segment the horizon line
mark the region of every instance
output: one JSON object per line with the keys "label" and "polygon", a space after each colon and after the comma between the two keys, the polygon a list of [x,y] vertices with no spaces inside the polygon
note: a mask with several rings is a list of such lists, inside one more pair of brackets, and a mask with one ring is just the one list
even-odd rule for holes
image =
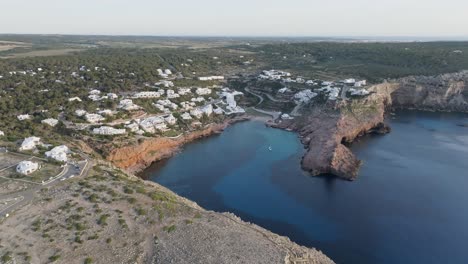
{"label": "horizon line", "polygon": [[463,35],[437,36],[421,35],[423,36],[411,35],[374,35],[376,36],[368,35],[234,35],[208,35],[186,34],[188,35],[180,34],[171,35],[145,34],[91,34],[59,33],[0,33],[0,36],[11,35],[41,36],[89,36],[124,37],[155,37],[192,38],[325,38],[348,39],[353,39],[366,40],[375,38],[378,39],[396,39],[400,38],[407,39],[426,39],[449,40],[468,40],[468,35],[464,36]]}

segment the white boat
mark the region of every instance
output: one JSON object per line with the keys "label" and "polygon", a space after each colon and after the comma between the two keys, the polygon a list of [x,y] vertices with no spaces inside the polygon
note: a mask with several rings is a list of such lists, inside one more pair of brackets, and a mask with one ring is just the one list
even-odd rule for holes
{"label": "white boat", "polygon": [[272,151],[272,147],[270,145],[268,149],[270,150],[268,151]]}

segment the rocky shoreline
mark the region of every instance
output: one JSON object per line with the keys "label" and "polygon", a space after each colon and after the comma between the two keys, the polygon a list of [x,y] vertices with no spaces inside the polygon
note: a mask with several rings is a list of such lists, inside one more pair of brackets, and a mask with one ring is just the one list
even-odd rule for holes
{"label": "rocky shoreline", "polygon": [[385,116],[388,110],[395,109],[411,109],[453,112],[468,112],[468,71],[458,73],[448,74],[431,77],[422,76],[410,77],[390,81],[370,87],[371,94],[367,97],[350,101],[311,107],[303,117],[293,120],[277,120],[273,122],[268,122],[267,126],[296,131],[300,137],[307,150],[301,161],[302,168],[315,176],[326,174],[334,175],[347,180],[356,180],[362,162],[356,157],[346,145],[353,142],[357,138],[370,133],[384,134],[389,132],[390,128],[385,124]]}
{"label": "rocky shoreline", "polygon": [[[385,116],[388,111],[394,109],[415,109],[429,111],[468,112],[468,70],[457,73],[434,76],[414,76],[383,82],[367,89],[372,93],[364,98],[312,106],[304,113],[303,117],[292,120],[284,120],[268,121],[266,125],[297,132],[306,148],[307,152],[302,159],[301,164],[302,168],[314,175],[331,174],[347,180],[356,180],[362,162],[355,156],[347,146],[357,138],[370,133],[384,134],[389,132],[390,128],[385,124]],[[233,123],[250,119],[248,116],[241,116],[227,121],[221,124],[211,124],[203,129],[175,138],[152,138],[130,145],[112,150],[105,158],[115,165],[132,173],[140,172],[155,162],[172,156],[185,144],[201,138],[220,133],[229,125]]]}
{"label": "rocky shoreline", "polygon": [[249,120],[249,116],[240,116],[228,120],[219,124],[216,123],[208,125],[203,129],[188,133],[175,138],[160,137],[156,138],[149,138],[131,145],[126,146],[119,148],[112,149],[106,157],[106,159],[118,167],[132,173],[136,173],[140,172],[148,167],[153,163],[171,157],[180,150],[182,146],[198,139],[221,133],[225,128],[234,123]]}

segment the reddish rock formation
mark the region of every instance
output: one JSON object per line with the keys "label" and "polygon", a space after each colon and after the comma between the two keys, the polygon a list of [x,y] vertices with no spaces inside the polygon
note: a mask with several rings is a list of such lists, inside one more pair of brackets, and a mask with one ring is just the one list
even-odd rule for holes
{"label": "reddish rock formation", "polygon": [[384,122],[385,112],[388,107],[398,108],[443,111],[453,111],[468,112],[468,71],[458,73],[446,74],[432,77],[420,76],[408,77],[374,86],[369,89],[373,93],[366,98],[339,103],[332,105],[328,104],[319,106],[313,106],[302,118],[269,124],[274,127],[294,130],[299,133],[308,150],[302,160],[302,167],[313,175],[332,174],[348,180],[354,180],[357,176],[361,163],[355,156],[344,144],[353,142],[356,138],[368,133],[387,133],[389,129]]}
{"label": "reddish rock formation", "polygon": [[272,124],[270,126],[286,129],[291,129],[299,133],[303,142],[306,146],[308,150],[302,160],[302,169],[309,171],[312,175],[331,174],[350,180],[354,180],[357,176],[361,163],[355,156],[343,143],[348,143],[353,142],[356,138],[368,133],[386,133],[388,130],[384,123],[384,117],[385,109],[391,101],[390,94],[397,86],[396,84],[385,83],[371,88],[374,93],[363,99],[317,106],[313,106],[303,118]]}
{"label": "reddish rock formation", "polygon": [[226,126],[225,124],[213,124],[204,129],[183,135],[178,138],[166,138],[162,137],[145,139],[145,140],[138,144],[126,146],[112,150],[106,159],[110,161],[117,166],[132,172],[137,172],[144,169],[154,162],[171,156],[178,150],[180,146],[197,139],[221,132]]}
{"label": "reddish rock formation", "polygon": [[186,134],[176,138],[167,138],[163,137],[151,138],[146,139],[140,142],[111,150],[107,156],[106,154],[106,159],[118,167],[133,173],[138,172],[148,167],[152,163],[172,156],[182,146],[197,139],[222,132],[230,123],[245,120],[247,118],[237,118],[221,124],[213,124],[203,129]]}

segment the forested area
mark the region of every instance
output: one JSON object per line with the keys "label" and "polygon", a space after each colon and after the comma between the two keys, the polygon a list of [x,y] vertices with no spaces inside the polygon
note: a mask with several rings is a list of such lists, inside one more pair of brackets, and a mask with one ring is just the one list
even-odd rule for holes
{"label": "forested area", "polygon": [[359,77],[375,82],[390,78],[396,78],[411,75],[432,75],[468,69],[468,42],[435,42],[387,43],[349,43],[327,42],[312,43],[269,44],[257,47],[244,46],[241,49],[257,52],[260,58],[275,68],[289,69],[311,77],[317,72],[326,72],[335,74],[340,76]]}

